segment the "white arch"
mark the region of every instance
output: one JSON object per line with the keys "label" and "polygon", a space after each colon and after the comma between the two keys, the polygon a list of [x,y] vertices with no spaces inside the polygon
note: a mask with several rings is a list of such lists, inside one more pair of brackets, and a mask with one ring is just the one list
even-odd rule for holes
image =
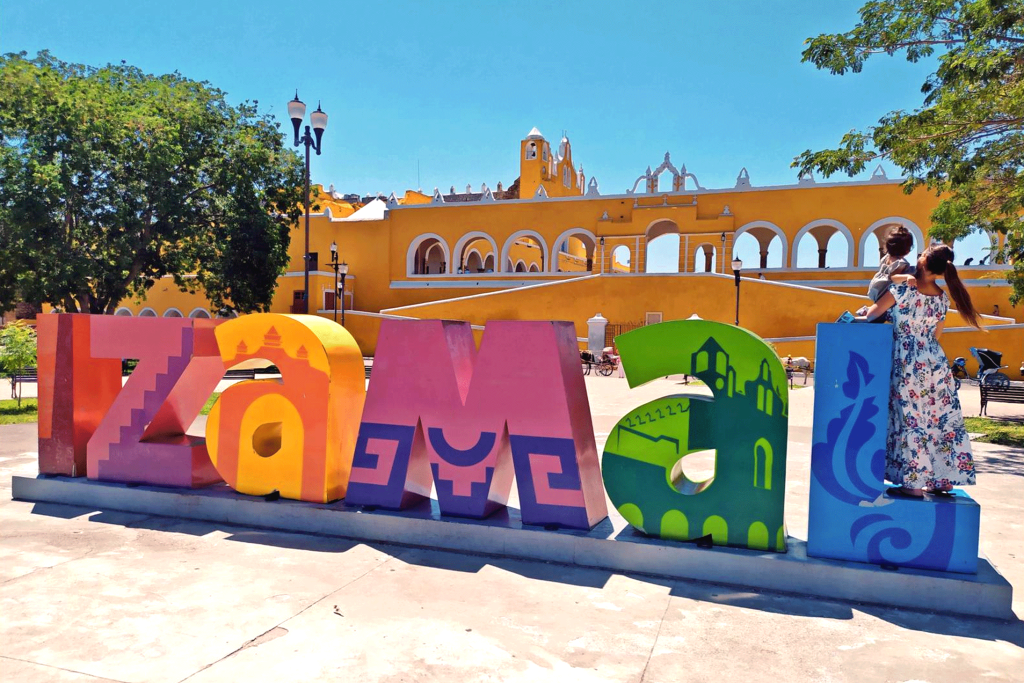
{"label": "white arch", "polygon": [[[550,252],[547,244],[543,237],[535,231],[529,230],[521,230],[510,235],[503,245],[501,253],[501,262],[504,263],[509,259],[510,252],[516,241],[521,238],[528,237],[534,240],[538,243],[542,254],[542,258],[547,261],[546,257]],[[543,264],[541,272],[549,272],[552,264],[548,262]]]}
{"label": "white arch", "polygon": [[[959,263],[963,263],[967,257],[971,257],[977,263],[984,259],[988,259],[989,264],[995,264],[995,252],[988,251],[989,248],[998,249],[999,245],[999,234],[985,229],[974,231],[955,240],[951,246],[956,253],[956,257]],[[975,248],[981,249],[980,253],[969,251],[964,247],[967,241],[984,243]]]}
{"label": "white arch", "polygon": [[[495,240],[488,234],[481,231],[472,231],[460,237],[456,244],[453,252],[456,259],[460,259],[463,251],[466,245],[478,239],[484,239],[490,243],[492,249],[492,253],[498,255],[498,249]],[[455,271],[464,264],[461,261],[455,264]]]}
{"label": "white arch", "polygon": [[473,255],[476,255],[481,269],[483,269],[484,260],[479,251],[479,250],[474,247],[467,252],[463,263],[458,265],[458,268],[466,267],[465,273],[468,274],[475,271],[469,270],[468,265]]}
{"label": "white arch", "polygon": [[[421,274],[430,274],[431,267],[437,266],[437,273],[447,272],[448,264],[444,250],[441,244],[437,242],[434,242],[429,244],[425,250],[423,256],[423,262],[424,272]],[[436,251],[437,257],[434,256]]]}
{"label": "white arch", "polygon": [[170,307],[164,312],[163,317],[168,318],[183,318],[184,314],[178,309],[174,307]]}
{"label": "white arch", "polygon": [[[866,255],[865,251],[867,239],[874,231],[881,227],[888,225],[902,225],[908,229],[915,238],[917,248],[922,252],[928,247],[928,243],[926,243],[923,231],[914,222],[902,217],[895,216],[891,216],[876,221],[867,228],[862,234],[858,243],[857,256],[857,264],[862,265]],[[916,253],[912,256],[916,258]],[[910,259],[912,263],[914,259]]]}
{"label": "white arch", "polygon": [[[854,258],[854,238],[851,230],[841,222],[833,219],[817,219],[808,223],[797,232],[793,240],[792,247],[792,263],[788,267],[797,267],[798,248],[800,241],[808,232],[817,227],[826,226],[833,227],[846,237],[848,246],[847,267],[853,267],[855,263]],[[784,267],[787,267],[785,260],[783,260]]]}
{"label": "white arch", "polygon": [[534,273],[535,272],[539,272],[539,268],[535,262],[532,262],[529,267],[528,272]]}
{"label": "white arch", "polygon": [[188,316],[190,318],[211,318],[209,311],[201,307],[197,307],[190,312]]}
{"label": "white arch", "polygon": [[787,238],[783,230],[773,223],[768,221],[757,220],[746,223],[736,230],[733,235],[732,244],[735,245],[738,238],[743,234],[754,228],[765,228],[773,232],[780,237],[782,246],[781,263],[783,268],[787,267],[789,263],[789,246]]}
{"label": "white arch", "polygon": [[150,307],[145,307],[139,312],[138,317],[159,317],[154,309]]}
{"label": "white arch", "polygon": [[590,231],[583,228],[573,228],[562,232],[555,241],[552,246],[551,257],[548,263],[554,265],[549,265],[549,270],[557,266],[557,253],[560,245],[571,237],[580,234],[584,235],[590,239],[591,243],[591,258],[595,258],[598,241],[597,237]]}
{"label": "white arch", "polygon": [[115,316],[126,316],[130,317],[134,315],[131,310],[127,307],[119,307],[114,313]]}
{"label": "white arch", "polygon": [[[645,240],[649,243],[660,237],[669,234],[681,234],[681,230],[677,222],[670,218],[659,218],[652,221],[648,225],[644,231]],[[660,224],[671,224],[675,229],[672,229],[660,231],[652,237],[651,234],[653,227]]]}
{"label": "white arch", "polygon": [[[720,255],[719,251],[720,247],[709,241],[698,244],[692,248],[693,264],[693,272],[698,272],[717,273],[719,268],[718,260]],[[711,266],[711,270],[707,271],[697,271],[697,255],[698,251],[704,250],[704,256],[705,260],[707,251],[705,247],[710,248],[712,253]]]}
{"label": "white arch", "polygon": [[427,240],[434,239],[438,241],[442,248],[444,255],[445,262],[450,270],[451,259],[448,245],[444,238],[437,234],[433,233],[424,233],[413,239],[407,251],[407,276],[415,275],[415,263],[416,253],[420,245]]}
{"label": "white arch", "polygon": [[[527,267],[525,261],[522,259],[518,259],[515,264],[513,268],[514,272],[527,272]],[[522,270],[520,271],[520,266],[522,266]]]}
{"label": "white arch", "polygon": [[610,252],[609,261],[609,273],[615,273],[619,272],[614,269],[615,259],[615,254],[621,249],[625,249],[629,263],[621,265],[627,265],[629,273],[633,271],[633,253],[627,244],[620,244],[614,246]]}

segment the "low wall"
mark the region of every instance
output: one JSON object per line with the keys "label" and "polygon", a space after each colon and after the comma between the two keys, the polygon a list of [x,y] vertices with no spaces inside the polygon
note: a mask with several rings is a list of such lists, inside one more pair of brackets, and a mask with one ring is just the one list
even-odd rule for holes
{"label": "low wall", "polygon": [[[569,320],[575,323],[578,337],[587,335],[587,320],[598,311],[613,324],[643,321],[647,312],[660,312],[664,320],[685,319],[695,314],[704,319],[730,323],[734,321],[736,288],[732,277],[715,274],[695,275],[620,275],[592,276],[498,292],[474,295],[391,309],[385,313],[411,317],[467,320],[476,325],[484,325],[488,320],[511,319],[536,319]],[[769,281],[744,279],[741,284],[739,314],[740,325],[764,338],[780,340],[772,343],[780,355],[814,357],[813,337],[817,323],[834,321],[846,310],[854,311],[869,302],[867,297]],[[968,357],[968,370],[973,373],[978,368],[968,352],[971,345],[1004,351],[1004,360],[1015,370],[1024,358],[1024,325],[1012,324],[1010,320],[986,320],[984,332],[967,327],[957,312],[950,311],[942,344],[949,358],[960,356]]]}

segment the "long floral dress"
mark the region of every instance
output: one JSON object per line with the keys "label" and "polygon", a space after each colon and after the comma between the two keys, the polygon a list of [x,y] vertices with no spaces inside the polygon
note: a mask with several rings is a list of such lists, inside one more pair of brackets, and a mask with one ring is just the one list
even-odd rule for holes
{"label": "long floral dress", "polygon": [[938,488],[949,485],[975,485],[975,469],[971,447],[946,356],[934,334],[937,325],[944,320],[949,306],[946,292],[931,297],[906,284],[898,284],[889,288],[897,302],[890,310],[895,332],[891,381],[885,477],[891,482],[911,488]]}

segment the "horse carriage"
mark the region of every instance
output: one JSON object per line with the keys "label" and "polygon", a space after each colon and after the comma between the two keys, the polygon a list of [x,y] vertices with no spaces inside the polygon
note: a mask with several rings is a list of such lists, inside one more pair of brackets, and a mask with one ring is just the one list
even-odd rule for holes
{"label": "horse carriage", "polygon": [[805,357],[795,357],[789,355],[782,359],[783,365],[786,371],[787,377],[792,388],[794,375],[798,373],[803,374],[803,384],[806,385],[808,378],[813,372],[813,368],[812,361]]}
{"label": "horse carriage", "polygon": [[618,367],[619,357],[613,353],[614,351],[613,347],[605,347],[600,354],[596,354],[590,351],[581,351],[580,353],[583,375],[589,375],[593,368],[599,375],[607,377],[612,375]]}

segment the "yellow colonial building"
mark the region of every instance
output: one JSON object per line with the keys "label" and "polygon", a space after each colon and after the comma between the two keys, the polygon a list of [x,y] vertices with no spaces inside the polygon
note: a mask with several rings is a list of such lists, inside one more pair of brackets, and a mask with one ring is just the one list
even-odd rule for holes
{"label": "yellow colonial building", "polygon": [[[880,168],[869,180],[833,183],[804,176],[792,185],[757,186],[743,169],[731,188],[706,188],[683,166],[677,168],[667,153],[655,168],[648,167],[623,193],[603,194],[595,177],[587,178],[565,136],[555,145],[534,128],[518,145],[520,175],[508,186],[405,192],[403,196],[360,197],[317,188],[318,213],[310,220],[310,313],[334,317],[336,278],[329,262],[332,242],[348,268],[344,296],[345,324],[368,356],[374,353],[380,320],[386,317],[462,319],[479,326],[493,319],[557,319],[574,321],[582,346],[586,343],[589,319],[608,320],[608,337],[636,325],[693,316],[733,323],[738,295],[740,324],[772,342],[780,353],[813,357],[815,325],[861,306],[888,230],[902,224],[914,235],[917,252],[929,244],[929,216],[939,200],[925,191],[904,194],[900,179],[888,179]],[[942,342],[949,356],[969,356],[970,345],[998,349],[1012,367],[1024,359],[1024,309],[1010,307],[1005,265],[988,263],[988,255],[967,261],[958,255],[956,264],[979,311],[985,314],[985,333],[969,328],[952,312]],[[213,314],[203,297],[181,293],[168,277],[151,289],[145,302],[124,301],[116,314],[207,317]],[[272,310],[285,313],[303,311],[303,233],[300,225],[292,233],[290,268],[279,279]],[[744,251],[758,256],[743,263],[741,288],[735,286],[731,263],[735,252],[745,241]]]}

